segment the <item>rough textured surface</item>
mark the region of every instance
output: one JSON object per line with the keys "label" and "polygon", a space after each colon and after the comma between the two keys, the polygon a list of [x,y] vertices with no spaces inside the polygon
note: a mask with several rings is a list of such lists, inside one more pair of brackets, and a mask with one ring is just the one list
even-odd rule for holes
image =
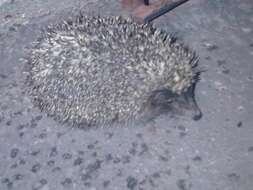
{"label": "rough textured surface", "polygon": [[[29,50],[26,62],[26,72],[27,76],[26,81],[28,93],[39,108],[62,123],[65,122],[76,125],[97,125],[126,121],[134,119],[138,119],[149,109],[149,105],[157,103],[153,99],[158,99],[154,96],[162,96],[157,91],[167,91],[176,97],[190,90],[190,86],[194,86],[198,75],[197,64],[198,60],[194,53],[183,46],[165,32],[147,25],[138,24],[132,20],[121,17],[91,17],[80,14],[65,21],[61,21],[56,25],[48,26],[46,30],[38,40],[34,42],[34,47]],[[168,102],[173,100],[164,98],[164,104],[173,104]]]}
{"label": "rough textured surface", "polygon": [[[253,26],[252,4],[251,0],[240,1],[234,0],[223,2],[215,0],[196,0],[186,4],[169,14],[155,21],[156,26],[175,33],[197,51],[200,57],[201,66],[207,71],[202,74],[200,83],[197,87],[196,95],[205,117],[196,123],[187,118],[176,119],[172,120],[164,116],[157,119],[145,126],[137,126],[105,128],[87,130],[73,129],[67,126],[61,126],[34,108],[28,97],[23,95],[20,86],[20,77],[19,72],[22,67],[18,59],[24,55],[24,48],[37,38],[40,27],[65,15],[65,11],[79,5],[77,1],[45,1],[18,0],[8,1],[0,6],[0,128],[0,189],[46,189],[165,189],[192,190],[198,189],[215,190],[251,190],[253,185],[253,139],[252,117],[253,95],[253,70],[252,66],[253,48],[252,34]],[[82,1],[84,9],[91,14],[102,12],[106,15],[127,14],[121,11],[121,5],[115,1],[106,1]]]}

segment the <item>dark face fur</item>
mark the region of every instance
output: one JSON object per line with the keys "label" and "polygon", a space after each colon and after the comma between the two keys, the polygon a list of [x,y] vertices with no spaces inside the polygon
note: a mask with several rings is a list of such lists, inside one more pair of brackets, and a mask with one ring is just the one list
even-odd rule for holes
{"label": "dark face fur", "polygon": [[156,91],[154,93],[151,97],[151,106],[155,108],[159,108],[159,110],[161,110],[177,114],[181,114],[185,111],[188,110],[192,112],[192,119],[195,120],[199,120],[202,116],[201,110],[199,108],[195,100],[194,92],[195,88],[195,85],[194,85],[188,89],[189,90],[179,95],[167,89]]}

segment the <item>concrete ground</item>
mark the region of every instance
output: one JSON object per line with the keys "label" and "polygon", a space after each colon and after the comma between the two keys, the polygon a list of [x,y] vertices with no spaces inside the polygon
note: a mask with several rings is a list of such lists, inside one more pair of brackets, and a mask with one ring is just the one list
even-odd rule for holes
{"label": "concrete ground", "polygon": [[253,190],[253,5],[252,0],[232,0],[228,1],[210,0],[193,0],[178,8],[174,11],[156,20],[154,25],[176,35],[196,51],[200,58],[200,67],[207,72],[202,73],[201,78],[196,90],[197,101],[205,116],[201,120],[196,122],[187,117],[179,117],[178,119],[162,116],[144,126],[133,126],[101,128],[86,130],[60,125],[33,106],[28,96],[22,93],[22,78],[21,71],[23,64],[20,58],[25,57],[25,48],[39,36],[39,31],[41,27],[66,17],[67,13],[81,7],[88,14],[113,15],[127,15],[127,11],[123,9],[120,1],[106,0],[80,1],[72,0],[1,0],[0,5],[0,189],[31,190],[81,189],[94,190],[106,189],[113,190],[135,189],[152,190]]}

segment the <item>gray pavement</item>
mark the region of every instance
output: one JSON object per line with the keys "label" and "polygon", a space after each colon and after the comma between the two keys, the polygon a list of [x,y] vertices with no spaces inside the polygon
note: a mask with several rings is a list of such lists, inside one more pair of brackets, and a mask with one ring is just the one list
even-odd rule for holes
{"label": "gray pavement", "polygon": [[40,28],[50,23],[65,18],[80,7],[88,14],[113,15],[128,15],[122,8],[120,1],[106,0],[83,1],[71,0],[5,0],[0,2],[0,179],[0,190],[37,190],[80,189],[95,190],[105,189],[114,190],[134,189],[154,190],[253,190],[253,4],[251,0],[232,0],[228,1],[208,0],[193,0],[170,13],[156,20],[154,25],[176,35],[181,40],[194,49],[200,57],[200,66],[205,71],[201,76],[201,80],[197,86],[196,93],[198,103],[203,112],[204,116],[201,120],[196,122],[185,116],[172,119],[168,116],[164,115],[145,125],[117,126],[104,128],[100,127],[87,130],[83,130],[65,125],[60,125],[33,106],[29,97],[23,93],[21,69],[24,65],[21,58],[25,56],[25,48],[38,37]]}

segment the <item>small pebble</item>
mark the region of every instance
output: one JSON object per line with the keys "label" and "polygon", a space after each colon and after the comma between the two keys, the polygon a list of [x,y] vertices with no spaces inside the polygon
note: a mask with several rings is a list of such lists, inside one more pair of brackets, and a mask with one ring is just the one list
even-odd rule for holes
{"label": "small pebble", "polygon": [[33,173],[36,173],[40,170],[41,166],[38,162],[37,164],[33,165],[33,166],[31,170]]}
{"label": "small pebble", "polygon": [[106,188],[109,186],[110,182],[111,181],[107,180],[103,182],[103,187]]}
{"label": "small pebble", "polygon": [[199,156],[195,156],[193,159],[193,161],[201,161],[203,159]]}
{"label": "small pebble", "polygon": [[136,187],[138,182],[137,179],[131,176],[130,176],[126,179],[127,183],[127,188],[131,190],[132,190]]}
{"label": "small pebble", "polygon": [[66,186],[72,184],[72,179],[70,178],[66,178],[60,183],[64,186]]}
{"label": "small pebble", "polygon": [[15,180],[21,180],[25,177],[21,174],[15,174],[14,177]]}
{"label": "small pebble", "polygon": [[54,147],[51,149],[50,156],[51,157],[52,157],[56,156],[58,152],[57,151],[56,147]]}
{"label": "small pebble", "polygon": [[15,148],[14,147],[11,151],[10,156],[11,158],[15,158],[17,155],[19,151],[19,149]]}
{"label": "small pebble", "polygon": [[237,123],[237,127],[240,128],[242,127],[242,121],[240,121]]}
{"label": "small pebble", "polygon": [[80,157],[78,157],[78,158],[74,160],[74,166],[75,166],[79,165],[83,163],[83,159]]}
{"label": "small pebble", "polygon": [[209,43],[205,43],[204,45],[208,51],[212,51],[218,49],[218,46],[214,44]]}
{"label": "small pebble", "polygon": [[251,146],[248,148],[248,152],[253,152],[253,146]]}
{"label": "small pebble", "polygon": [[72,158],[72,155],[69,153],[65,153],[62,155],[63,159],[67,160]]}

